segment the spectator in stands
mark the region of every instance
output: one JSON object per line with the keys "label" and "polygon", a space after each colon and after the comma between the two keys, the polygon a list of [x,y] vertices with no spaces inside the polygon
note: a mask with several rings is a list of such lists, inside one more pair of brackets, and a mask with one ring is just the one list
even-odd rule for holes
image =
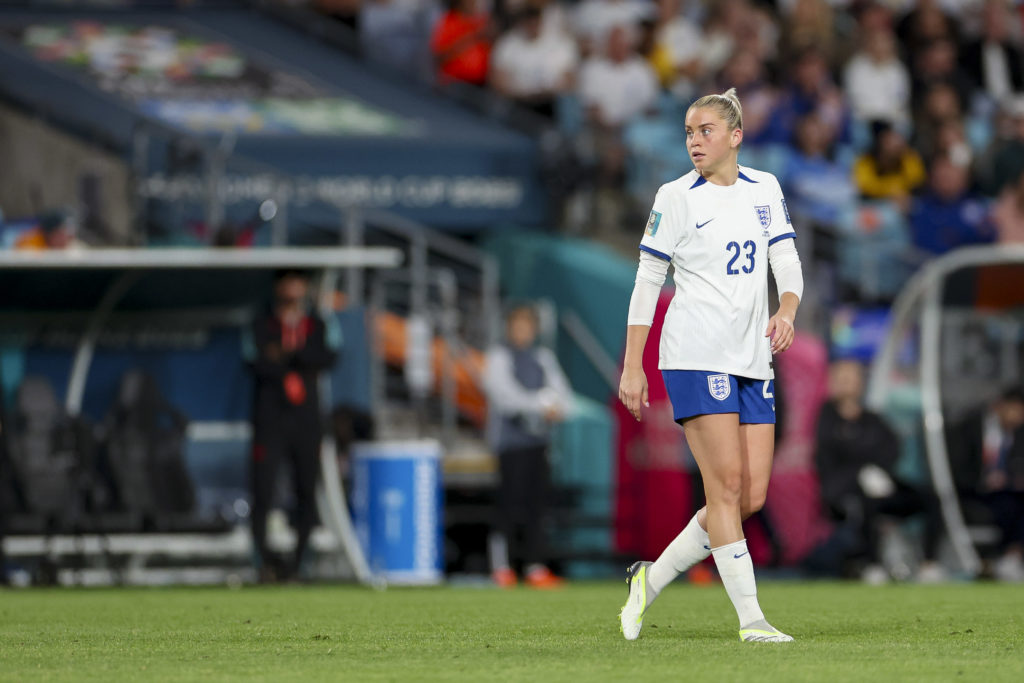
{"label": "spectator in stands", "polygon": [[639,22],[637,29],[637,43],[636,52],[646,60],[653,70],[659,84],[663,90],[667,90],[674,80],[676,75],[669,46],[659,41],[661,23],[659,19],[645,18]]}
{"label": "spectator in stands", "polygon": [[851,11],[852,17],[855,21],[853,30],[845,30],[841,28],[846,21],[842,14],[836,14],[834,27],[840,39],[836,49],[836,63],[841,67],[863,48],[864,37],[877,32],[894,32],[894,24],[892,12],[887,6],[876,0],[864,0],[857,3]]}
{"label": "spectator in stands", "polygon": [[[763,60],[767,62],[773,62],[779,57],[779,41],[781,32],[777,13],[766,7],[766,3],[749,0],[736,0],[736,15],[738,19],[734,32],[737,46],[743,46],[747,49],[753,51]],[[716,70],[725,64],[723,60],[716,65]]]}
{"label": "spectator in stands", "polygon": [[441,83],[459,81],[482,86],[487,80],[492,39],[494,28],[488,13],[479,10],[477,0],[449,0],[449,9],[435,25],[430,44],[438,69],[438,78]]}
{"label": "spectator in stands", "polygon": [[912,241],[915,247],[931,254],[942,254],[957,247],[993,241],[994,234],[988,219],[988,212],[984,202],[970,193],[970,177],[968,168],[946,156],[939,156],[932,162],[929,172],[929,188],[925,193],[914,199],[908,216]]}
{"label": "spectator in stands", "polygon": [[430,28],[436,22],[435,7],[432,3],[403,0],[366,0],[362,7],[359,23],[359,30],[361,46],[364,55],[375,62],[386,64],[406,74],[416,76],[429,76],[429,72],[424,73],[424,67],[427,63]]}
{"label": "spectator in stands", "polygon": [[655,54],[665,56],[663,65],[656,59],[652,61],[663,87],[671,91],[683,102],[688,102],[694,98],[697,86],[705,72],[705,62],[703,55],[705,47],[699,24],[695,23],[685,12],[685,4],[680,0],[664,0],[659,6],[654,38]]}
{"label": "spectator in stands", "polygon": [[887,121],[873,121],[871,125],[873,137],[871,149],[856,160],[853,170],[854,180],[862,197],[870,199],[888,199],[896,201],[903,209],[908,208],[910,196],[925,180],[925,171],[923,163],[919,155],[907,146],[905,138]]}
{"label": "spectator in stands", "polygon": [[588,58],[582,65],[579,76],[579,95],[586,110],[588,120],[602,129],[618,131],[636,117],[652,110],[658,93],[658,86],[653,70],[633,49],[636,37],[635,30],[617,26],[609,31],[605,54],[601,56]]}
{"label": "spectator in stands", "polygon": [[583,55],[587,57],[601,53],[609,40],[609,34],[613,28],[624,28],[631,31],[635,31],[641,20],[653,14],[653,8],[649,0],[583,0],[577,7],[573,17],[573,25]]}
{"label": "spectator in stands", "polygon": [[730,87],[735,87],[743,103],[744,135],[744,143],[753,146],[759,145],[766,138],[766,132],[773,123],[772,114],[778,102],[779,94],[768,79],[764,63],[754,52],[740,48],[732,56],[720,73],[717,80],[718,86],[714,90],[724,92]]}
{"label": "spectator in stands", "polygon": [[803,51],[796,59],[791,70],[791,82],[780,98],[767,132],[771,134],[765,141],[790,145],[798,120],[807,114],[814,113],[826,128],[830,140],[845,141],[848,136],[849,113],[842,97],[842,93],[831,78],[824,54],[818,48],[812,47]]}
{"label": "spectator in stands", "polygon": [[553,351],[536,345],[538,322],[536,310],[529,306],[516,306],[507,315],[507,343],[488,350],[484,375],[484,385],[489,407],[489,438],[499,458],[498,528],[491,538],[491,558],[494,582],[503,587],[513,587],[517,580],[513,567],[518,561],[523,564],[526,584],[536,588],[557,588],[564,582],[548,568],[548,550],[544,529],[550,470],[548,458],[552,426],[565,418],[572,405],[572,392]]}
{"label": "spectator in stands", "polygon": [[913,53],[914,58],[912,74],[912,83],[913,101],[916,106],[920,106],[925,94],[934,84],[945,83],[952,87],[957,95],[961,110],[965,110],[970,102],[974,86],[971,80],[958,65],[957,44],[951,39],[938,38],[922,46],[919,51]]}
{"label": "spectator in stands", "polygon": [[784,63],[798,56],[809,48],[815,48],[823,53],[830,65],[835,55],[835,44],[837,37],[834,11],[827,0],[794,0],[789,3],[789,11],[783,18],[783,25],[780,42],[782,46],[782,59]]}
{"label": "spectator in stands", "polygon": [[767,61],[773,60],[777,56],[779,30],[773,17],[762,8],[748,0],[723,0],[710,4],[708,15],[701,38],[701,52],[705,71],[709,74],[715,74],[723,67],[733,53],[741,46],[746,50],[753,52],[760,60]]}
{"label": "spectator in stands", "polygon": [[571,88],[578,61],[576,46],[569,35],[550,32],[546,34],[542,31],[542,11],[538,5],[527,5],[518,16],[513,29],[499,38],[492,53],[491,66],[491,82],[496,91],[547,117],[553,117],[557,97]]}
{"label": "spectator in stands", "polygon": [[900,45],[904,48],[907,58],[920,52],[925,46],[933,41],[941,39],[948,39],[955,42],[959,41],[955,25],[951,18],[945,13],[937,0],[917,0],[914,8],[901,19],[897,25],[897,33]]}
{"label": "spectator in stands", "polygon": [[815,114],[811,113],[800,119],[795,132],[795,151],[789,158],[780,179],[785,189],[785,193],[798,224],[805,221],[817,227],[834,227],[841,213],[845,210],[852,209],[856,201],[856,191],[850,178],[849,169],[829,157],[830,142],[826,128]]}
{"label": "spectator in stands", "polygon": [[[286,270],[276,276],[273,308],[268,314],[255,320],[246,341],[246,355],[254,376],[254,396],[252,412],[253,437],[251,471],[252,493],[252,529],[261,581],[271,581],[298,576],[311,533],[317,518],[314,495],[318,472],[323,416],[319,408],[318,374],[334,364],[340,340],[338,330],[308,310],[308,279],[304,272]],[[267,543],[267,516],[273,504],[281,467],[286,461],[291,465],[295,497],[295,520],[296,544],[291,561],[283,562],[270,553]]]}
{"label": "spectator in stands", "polygon": [[862,365],[857,361],[844,359],[833,362],[829,371],[829,401],[823,405],[818,422],[815,458],[824,506],[828,514],[862,542],[867,565],[861,574],[866,582],[879,583],[888,580],[888,573],[880,564],[880,535],[885,517],[923,516],[925,523],[923,545],[925,561],[919,569],[917,579],[924,582],[942,580],[946,574],[936,560],[942,529],[942,521],[937,499],[932,493],[919,490],[897,478],[896,467],[900,452],[899,438],[881,416],[866,409],[863,404],[864,374]]}
{"label": "spectator in stands", "polygon": [[1002,244],[1014,243],[1019,244],[1024,243],[1024,174],[1021,174],[1012,184],[1005,187],[999,197],[993,211],[993,217],[998,242]]}
{"label": "spectator in stands", "polygon": [[910,104],[910,74],[897,54],[894,34],[887,30],[877,30],[865,35],[862,49],[846,65],[843,73],[845,95],[850,103],[854,117],[862,123],[881,118],[903,126],[909,122]]}
{"label": "spectator in stands", "polygon": [[998,579],[1010,581],[1024,581],[1024,392],[1019,388],[1010,388],[981,410],[971,413],[948,430],[947,439],[951,471],[968,521],[986,511],[1000,528],[1001,538],[999,549],[1001,556],[992,569]]}
{"label": "spectator in stands", "polygon": [[931,85],[923,94],[915,113],[912,145],[924,158],[929,160],[940,153],[940,131],[947,123],[963,121],[963,112],[959,97],[952,86],[944,82],[938,82]]}
{"label": "spectator in stands", "polygon": [[983,188],[988,195],[998,195],[1008,186],[1012,185],[1024,172],[1024,95],[1018,95],[1005,103],[997,116],[995,126],[995,136],[986,153],[984,162],[979,165]]}
{"label": "spectator in stands", "polygon": [[972,79],[993,102],[1003,102],[1015,93],[1024,91],[1024,54],[1012,41],[1011,32],[1013,20],[1006,0],[988,0],[984,3],[982,34],[978,39],[967,44],[963,51],[963,61],[967,72]]}
{"label": "spectator in stands", "polygon": [[585,116],[585,131],[578,141],[579,155],[590,176],[589,187],[594,191],[587,197],[591,212],[590,227],[600,232],[621,229],[625,207],[624,187],[626,150],[623,140],[623,130],[631,121],[654,110],[658,93],[657,79],[649,63],[634,50],[635,30],[616,25],[609,32],[605,56],[592,56],[583,63],[578,76],[578,94]]}

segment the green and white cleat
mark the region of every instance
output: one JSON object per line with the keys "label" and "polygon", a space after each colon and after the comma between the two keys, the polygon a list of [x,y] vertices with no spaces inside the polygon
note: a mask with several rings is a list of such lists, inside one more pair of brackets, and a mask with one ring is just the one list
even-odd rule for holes
{"label": "green and white cleat", "polygon": [[744,642],[771,642],[775,643],[788,642],[795,640],[790,636],[779,631],[764,620],[759,620],[740,630],[739,633],[740,640]]}
{"label": "green and white cleat", "polygon": [[638,639],[643,623],[643,617],[649,602],[648,597],[653,596],[648,584],[647,573],[653,562],[637,561],[627,569],[627,577],[628,595],[627,600],[620,612],[620,629],[626,639],[632,641]]}

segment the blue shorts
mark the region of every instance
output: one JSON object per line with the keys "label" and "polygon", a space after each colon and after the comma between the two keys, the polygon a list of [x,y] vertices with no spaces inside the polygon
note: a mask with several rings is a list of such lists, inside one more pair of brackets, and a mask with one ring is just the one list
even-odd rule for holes
{"label": "blue shorts", "polygon": [[687,418],[705,414],[738,413],[740,424],[775,424],[774,381],[753,379],[715,372],[691,370],[662,370],[663,379],[673,407],[674,419],[678,422]]}

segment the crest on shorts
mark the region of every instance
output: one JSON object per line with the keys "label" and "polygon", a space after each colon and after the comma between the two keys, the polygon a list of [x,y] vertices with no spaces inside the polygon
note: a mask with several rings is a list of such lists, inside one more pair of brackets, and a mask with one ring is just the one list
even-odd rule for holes
{"label": "crest on shorts", "polygon": [[662,216],[661,212],[653,211],[652,209],[646,228],[646,234],[649,236],[654,237],[658,230]]}
{"label": "crest on shorts", "polygon": [[729,397],[731,391],[731,387],[728,374],[716,374],[707,376],[709,392],[713,398],[722,401]]}
{"label": "crest on shorts", "polygon": [[771,223],[771,214],[769,205],[762,205],[760,206],[754,206],[760,223],[763,229],[769,227]]}

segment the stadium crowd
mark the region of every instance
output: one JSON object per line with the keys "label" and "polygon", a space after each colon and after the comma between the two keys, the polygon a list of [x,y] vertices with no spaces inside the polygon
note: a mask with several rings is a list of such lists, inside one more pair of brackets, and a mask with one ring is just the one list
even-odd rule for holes
{"label": "stadium crowd", "polygon": [[688,168],[681,122],[686,106],[701,93],[736,87],[745,108],[745,138],[741,162],[776,173],[802,226],[815,236],[814,254],[835,265],[833,300],[888,301],[921,261],[965,244],[1024,241],[1024,55],[1021,46],[1024,6],[1004,0],[724,0],[713,2],[697,0],[452,0],[443,9],[433,0],[313,0],[313,5],[356,29],[366,56],[413,75],[432,65],[431,79],[440,86],[457,80],[488,88],[546,117],[573,141],[570,168],[561,227],[593,235],[633,230],[658,186]]}

